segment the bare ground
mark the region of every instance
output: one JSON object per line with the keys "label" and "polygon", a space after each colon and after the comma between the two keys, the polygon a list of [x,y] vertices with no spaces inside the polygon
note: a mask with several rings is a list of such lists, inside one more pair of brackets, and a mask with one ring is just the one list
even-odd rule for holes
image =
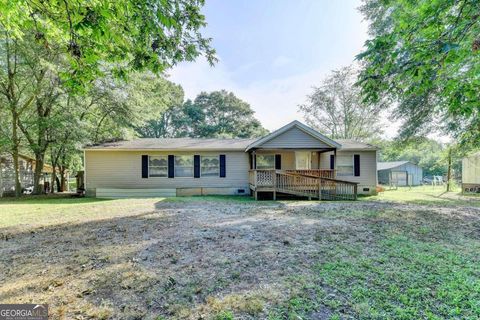
{"label": "bare ground", "polygon": [[[467,240],[479,241],[480,237],[480,209],[472,207],[447,207],[377,202],[269,202],[207,201],[200,198],[189,201],[166,201],[142,200],[143,205],[107,219],[85,217],[73,223],[45,226],[6,227],[0,230],[0,303],[49,303],[53,319],[78,319],[101,318],[130,319],[194,319],[227,318],[231,314],[242,319],[266,319],[272,311],[301,290],[295,278],[308,279],[316,264],[331,258],[331,251],[339,251],[353,244],[361,251],[373,250],[381,239],[383,230],[406,232],[413,237],[441,242],[450,247],[461,246]],[[307,318],[328,319],[334,312],[332,306],[318,305],[308,313]]]}

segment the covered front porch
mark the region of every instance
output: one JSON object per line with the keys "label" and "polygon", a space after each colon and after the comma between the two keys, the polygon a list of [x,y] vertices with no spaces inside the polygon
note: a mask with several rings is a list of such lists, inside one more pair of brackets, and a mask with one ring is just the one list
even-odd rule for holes
{"label": "covered front porch", "polygon": [[341,145],[316,131],[298,122],[295,121],[250,145],[247,150],[250,159],[249,188],[257,200],[259,192],[268,192],[273,194],[273,200],[280,193],[324,200],[355,200],[357,196],[357,183],[337,179],[337,150]]}
{"label": "covered front porch", "polygon": [[277,193],[293,195],[303,197],[310,199],[329,200],[356,200],[357,196],[357,183],[337,179],[336,160],[336,149],[308,150],[255,150],[250,153],[251,165],[249,172],[249,188],[257,200],[259,193],[271,193],[275,201]]}

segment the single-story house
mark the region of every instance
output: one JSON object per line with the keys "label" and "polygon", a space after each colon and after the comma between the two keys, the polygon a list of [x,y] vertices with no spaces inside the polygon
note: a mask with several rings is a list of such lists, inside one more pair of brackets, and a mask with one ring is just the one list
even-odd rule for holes
{"label": "single-story house", "polygon": [[378,162],[377,166],[378,174],[378,180],[379,184],[385,185],[408,186],[416,186],[422,184],[423,175],[423,171],[421,167],[411,162],[407,161],[394,161],[392,162]]}
{"label": "single-story house", "polygon": [[465,157],[462,160],[462,192],[480,192],[480,152],[478,152]]}
{"label": "single-story house", "polygon": [[377,147],[352,140],[332,140],[298,121],[294,121],[261,138],[247,139],[205,139],[183,138],[154,139],[148,138],[106,143],[84,147],[85,187],[87,196],[106,197],[201,195],[223,194],[234,195],[272,193],[274,198],[278,192],[320,199],[355,199],[357,194],[372,194],[376,193],[377,177]]}

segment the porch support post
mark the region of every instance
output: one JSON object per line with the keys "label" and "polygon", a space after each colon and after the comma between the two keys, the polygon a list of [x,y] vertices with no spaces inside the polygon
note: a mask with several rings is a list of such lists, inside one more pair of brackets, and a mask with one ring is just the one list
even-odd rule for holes
{"label": "porch support post", "polygon": [[336,178],[337,162],[337,150],[335,147],[334,152],[334,168],[333,177]]}
{"label": "porch support post", "polygon": [[275,202],[276,198],[276,171],[274,171],[273,174],[273,199]]}
{"label": "porch support post", "polygon": [[320,176],[318,179],[318,199],[321,200],[322,200],[322,179]]}

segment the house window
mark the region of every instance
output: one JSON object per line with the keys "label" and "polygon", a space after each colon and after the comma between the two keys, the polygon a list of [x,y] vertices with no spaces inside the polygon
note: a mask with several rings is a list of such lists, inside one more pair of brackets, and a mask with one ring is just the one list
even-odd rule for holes
{"label": "house window", "polygon": [[219,176],[219,170],[220,172],[219,163],[219,157],[217,156],[201,156],[201,176]]}
{"label": "house window", "polygon": [[168,167],[168,165],[167,156],[150,156],[149,159],[149,177],[167,177]]}
{"label": "house window", "polygon": [[354,171],[353,156],[346,156],[341,155],[337,156],[337,164],[336,162],[337,168],[337,176],[353,176]]}
{"label": "house window", "polygon": [[194,157],[189,155],[183,155],[181,156],[175,156],[175,177],[193,177],[194,169]]}
{"label": "house window", "polygon": [[274,169],[275,167],[275,155],[256,155],[256,169]]}

